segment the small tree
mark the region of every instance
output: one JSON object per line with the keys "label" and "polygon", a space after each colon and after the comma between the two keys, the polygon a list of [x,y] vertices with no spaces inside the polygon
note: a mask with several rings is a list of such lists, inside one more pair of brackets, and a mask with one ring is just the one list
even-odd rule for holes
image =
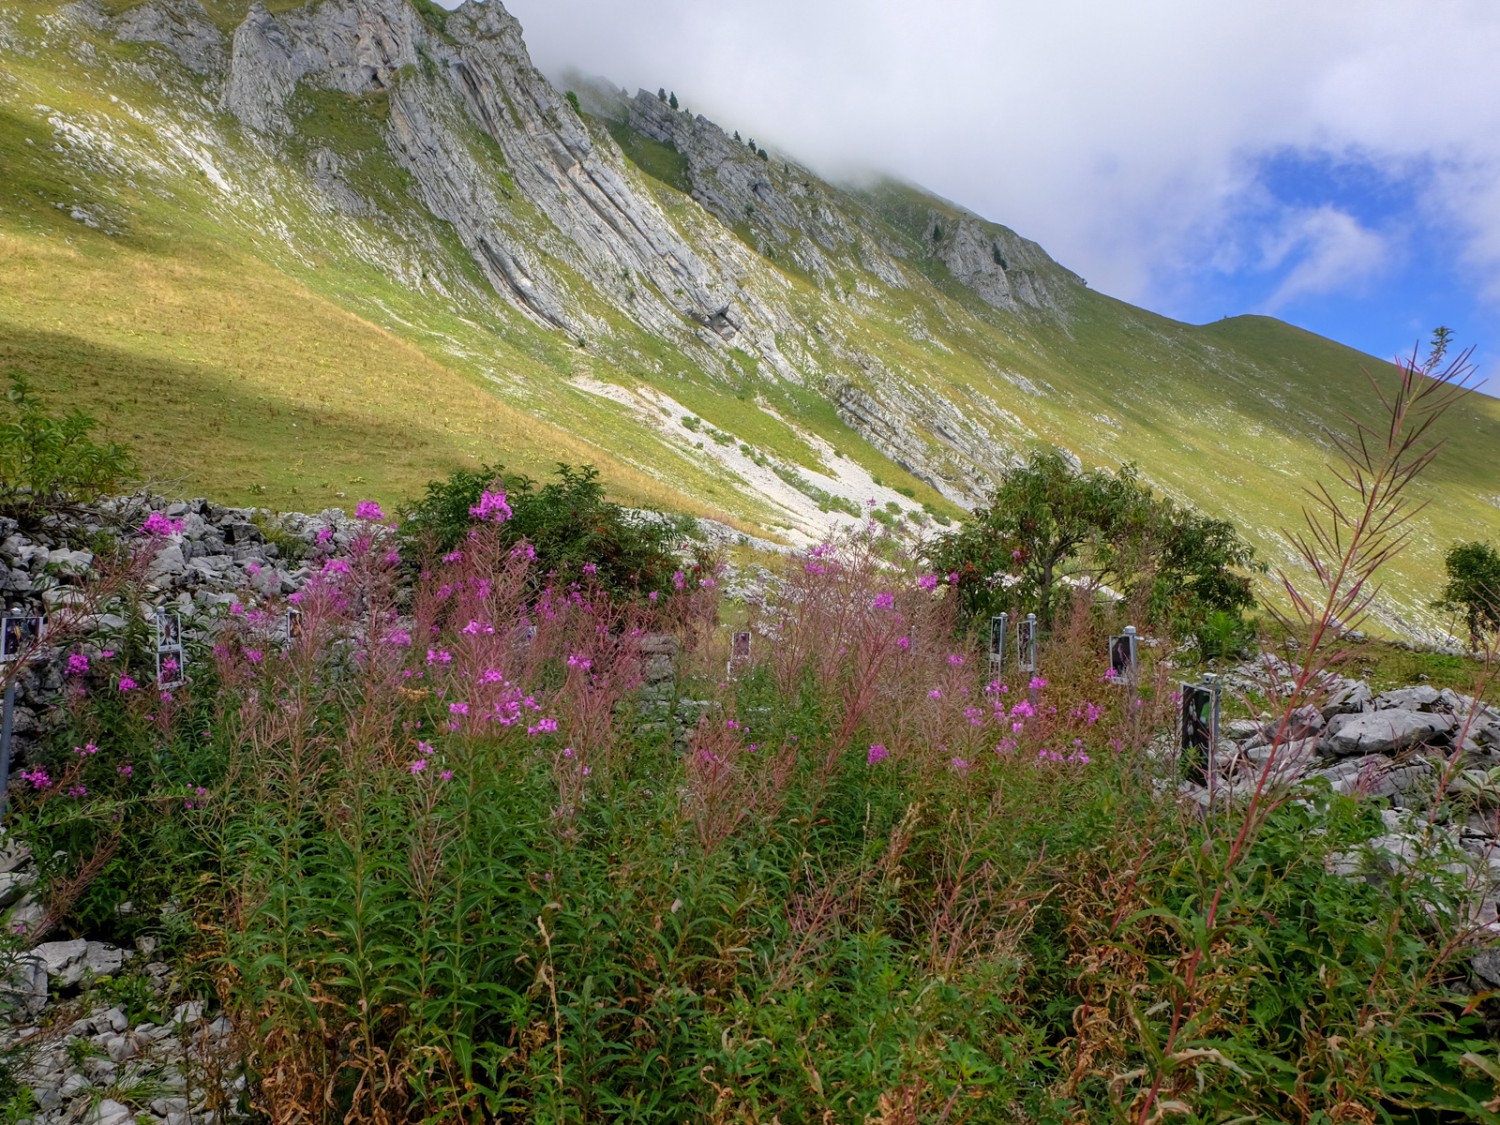
{"label": "small tree", "polygon": [[75,509],[121,487],[134,468],[130,451],[119,443],[94,441],[91,435],[98,423],[93,417],[76,410],[62,416],[51,415],[22,374],[13,373],[0,418],[0,513],[32,525],[49,513]]}
{"label": "small tree", "polygon": [[668,102],[671,109],[676,110],[679,108],[679,103],[674,91],[669,96]]}
{"label": "small tree", "polygon": [[1239,537],[1233,525],[1155,496],[1129,464],[1115,472],[1075,470],[1060,450],[1049,448],[1034,453],[1027,463],[1007,471],[986,506],[962,526],[935,539],[927,556],[955,590],[966,615],[981,616],[1009,608],[1034,608],[1043,625],[1050,625],[1056,609],[1056,585],[1071,575],[1093,586],[1108,585],[1145,606],[1152,620],[1191,630],[1213,610],[1237,615],[1254,602],[1250,577],[1242,571],[1259,569],[1252,548]]}
{"label": "small tree", "polygon": [[1500,632],[1500,553],[1487,542],[1458,542],[1451,547],[1445,557],[1447,581],[1435,606],[1439,608],[1460,611],[1464,614],[1472,648],[1479,648],[1485,632]]}
{"label": "small tree", "polygon": [[667,93],[665,88],[659,88],[657,95],[660,101],[665,102],[667,101]]}

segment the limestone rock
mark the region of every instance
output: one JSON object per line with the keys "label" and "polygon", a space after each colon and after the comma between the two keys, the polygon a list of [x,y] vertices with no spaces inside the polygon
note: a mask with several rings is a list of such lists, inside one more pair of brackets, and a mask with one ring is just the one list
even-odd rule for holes
{"label": "limestone rock", "polygon": [[1413,711],[1388,709],[1367,713],[1335,716],[1321,745],[1324,753],[1337,757],[1354,755],[1387,754],[1436,741],[1453,731],[1454,722],[1450,716]]}

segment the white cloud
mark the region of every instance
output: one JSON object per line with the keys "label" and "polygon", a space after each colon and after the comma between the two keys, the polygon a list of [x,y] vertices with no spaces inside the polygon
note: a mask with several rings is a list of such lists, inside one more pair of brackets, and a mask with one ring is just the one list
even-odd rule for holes
{"label": "white cloud", "polygon": [[1390,266],[1393,249],[1387,237],[1367,228],[1349,214],[1327,205],[1290,213],[1281,227],[1263,241],[1262,267],[1272,271],[1288,265],[1287,272],[1264,306],[1267,312],[1276,312],[1296,298],[1342,291],[1358,291]]}

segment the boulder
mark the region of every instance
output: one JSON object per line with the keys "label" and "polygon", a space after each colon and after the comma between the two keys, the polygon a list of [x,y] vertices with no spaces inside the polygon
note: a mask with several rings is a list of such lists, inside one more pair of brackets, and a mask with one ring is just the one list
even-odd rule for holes
{"label": "boulder", "polygon": [[1332,720],[1320,745],[1321,752],[1334,757],[1376,754],[1389,754],[1438,741],[1452,732],[1455,721],[1449,716],[1417,711],[1387,709],[1367,713],[1338,715]]}
{"label": "boulder", "polygon": [[88,942],[82,938],[69,941],[57,941],[40,944],[32,952],[44,967],[49,977],[63,987],[72,987],[82,979],[85,969],[84,961],[88,951]]}

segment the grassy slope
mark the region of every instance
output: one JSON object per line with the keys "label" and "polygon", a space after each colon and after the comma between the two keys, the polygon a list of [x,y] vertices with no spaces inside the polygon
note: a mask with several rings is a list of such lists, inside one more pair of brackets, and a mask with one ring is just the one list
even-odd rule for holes
{"label": "grassy slope", "polygon": [[[883,477],[937,503],[938,495],[883,459],[816,392],[762,378],[753,356],[733,356],[726,375],[703,372],[669,341],[646,336],[597,293],[577,294],[584,308],[613,328],[584,351],[498,306],[446,227],[424,217],[380,143],[382,101],[299,93],[304,136],[345,156],[351,182],[401,221],[328,215],[293,168],[271,165],[207,107],[217,162],[260,167],[286,238],[246,196],[218,191],[193,162],[162,153],[165,170],[138,167],[162,145],[152,131],[167,117],[160,90],[129,68],[147,49],[94,39],[94,59],[55,51],[13,59],[0,79],[0,154],[8,184],[0,197],[0,368],[21,367],[65,401],[86,406],[139,449],[147,466],[190,491],[311,509],[363,494],[391,501],[458,463],[492,459],[540,475],[558,459],[598,463],[621,497],[766,525],[769,510],[686,451],[670,450],[620,408],[569,387],[572,374],[657,386],[711,425],[789,463],[818,470],[819,456],[791,429],[754,405],[761,401]],[[1136,461],[1159,487],[1252,529],[1273,562],[1285,557],[1275,529],[1296,524],[1298,488],[1321,469],[1341,408],[1368,403],[1359,354],[1271,319],[1244,317],[1192,328],[1081,289],[1065,325],[1007,317],[956,284],[913,235],[933,201],[916,191],[890,191],[845,202],[907,250],[912,285],[890,289],[853,264],[825,283],[766,264],[756,283],[806,323],[836,327],[892,371],[990,421],[999,445],[1015,451],[1034,439],[1065,443],[1096,464]],[[1452,539],[1494,536],[1500,476],[1491,462],[1500,442],[1500,401],[1473,398],[1445,425],[1451,448],[1420,487],[1429,507],[1413,550],[1389,579],[1407,609],[1426,603],[1441,552]],[[662,153],[629,143],[624,151],[644,166],[636,177],[691,240],[729,235],[680,191]],[[39,105],[97,124],[139,154],[113,173],[53,150],[55,128]],[[862,381],[823,334],[782,342],[810,365]],[[53,0],[25,0],[9,9],[20,34],[36,34]],[[436,280],[400,283],[391,272],[417,242]],[[83,202],[117,231],[107,236],[70,219],[55,203]],[[215,12],[230,26],[238,11],[228,1]],[[1024,391],[1005,372],[1020,374],[1042,393]]]}

